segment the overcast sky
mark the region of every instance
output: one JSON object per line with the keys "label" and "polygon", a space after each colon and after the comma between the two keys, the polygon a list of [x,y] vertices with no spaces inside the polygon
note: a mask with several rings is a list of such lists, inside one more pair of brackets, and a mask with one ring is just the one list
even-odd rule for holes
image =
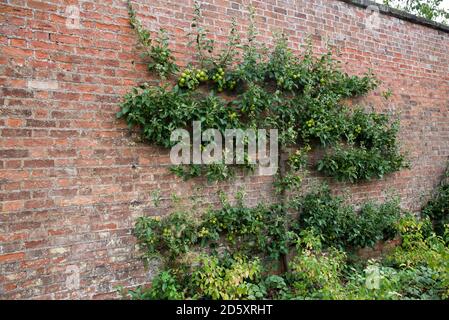
{"label": "overcast sky", "polygon": [[447,9],[449,10],[449,0],[444,0],[443,2],[443,6]]}

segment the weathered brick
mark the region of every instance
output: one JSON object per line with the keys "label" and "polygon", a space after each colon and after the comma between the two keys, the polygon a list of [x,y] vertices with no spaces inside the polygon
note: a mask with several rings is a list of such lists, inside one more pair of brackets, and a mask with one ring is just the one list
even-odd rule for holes
{"label": "weathered brick", "polygon": [[287,14],[287,12],[284,8],[278,7],[274,7],[274,12],[279,13],[285,15]]}
{"label": "weathered brick", "polygon": [[27,168],[41,168],[50,167],[54,167],[54,160],[28,160],[24,161],[24,167]]}
{"label": "weathered brick", "polygon": [[0,255],[0,263],[8,262],[13,261],[19,261],[23,259],[25,255],[25,253],[23,252],[18,252],[16,253],[12,253],[8,254]]}
{"label": "weathered brick", "polygon": [[6,126],[11,127],[19,127],[23,126],[24,122],[24,120],[20,119],[6,119]]}
{"label": "weathered brick", "polygon": [[45,120],[27,119],[26,122],[26,126],[29,127],[54,127],[56,126],[56,122],[54,121]]}
{"label": "weathered brick", "polygon": [[23,89],[3,88],[2,89],[2,96],[6,97],[25,98],[32,98],[34,95],[32,91],[30,91]]}
{"label": "weathered brick", "polygon": [[0,158],[24,158],[28,157],[29,153],[29,151],[28,150],[12,149],[8,149],[6,150],[0,150]]}
{"label": "weathered brick", "polygon": [[4,137],[31,137],[31,135],[32,131],[27,129],[2,129],[1,131],[1,135]]}
{"label": "weathered brick", "polygon": [[0,193],[0,201],[6,201],[21,200],[30,199],[30,192],[28,191],[21,191],[19,192],[14,192]]}

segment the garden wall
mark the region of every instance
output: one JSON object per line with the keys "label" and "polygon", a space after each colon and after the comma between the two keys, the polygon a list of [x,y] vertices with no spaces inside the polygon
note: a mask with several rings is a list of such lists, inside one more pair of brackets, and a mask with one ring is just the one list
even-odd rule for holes
{"label": "garden wall", "polygon": [[[129,24],[125,0],[93,0],[5,0],[0,4],[0,299],[36,298],[45,299],[115,297],[115,285],[134,286],[148,282],[155,268],[145,269],[139,257],[131,231],[136,218],[142,215],[155,215],[167,213],[173,192],[187,200],[196,194],[203,205],[217,202],[216,192],[221,189],[232,194],[243,186],[248,204],[273,200],[272,178],[251,176],[238,178],[235,182],[209,185],[200,179],[184,182],[168,173],[168,151],[139,143],[123,122],[115,119],[122,96],[134,85],[152,80],[136,48],[136,37]],[[248,1],[202,0],[204,21],[219,43],[225,42],[232,15],[237,18],[240,30],[244,35],[248,23],[246,6],[251,3],[256,9],[260,41],[270,45],[274,30],[281,30],[290,37],[291,46],[296,48],[311,34],[316,52],[324,52],[327,41],[339,49],[343,68],[351,74],[361,74],[371,68],[383,82],[380,88],[362,101],[377,110],[399,112],[402,123],[401,140],[412,167],[378,181],[354,185],[332,183],[334,191],[347,193],[354,202],[366,199],[380,199],[393,192],[401,196],[403,208],[418,210],[440,179],[449,155],[449,29],[393,12],[382,12],[376,15],[365,9],[367,1],[285,0]],[[193,1],[165,0],[142,0],[135,6],[143,23],[152,31],[164,26],[170,33],[176,57],[185,64],[191,60],[191,48],[187,47],[187,37],[193,12]],[[151,200],[151,193],[161,190],[162,208],[156,209]],[[387,101],[380,94],[390,87],[394,95]]]}

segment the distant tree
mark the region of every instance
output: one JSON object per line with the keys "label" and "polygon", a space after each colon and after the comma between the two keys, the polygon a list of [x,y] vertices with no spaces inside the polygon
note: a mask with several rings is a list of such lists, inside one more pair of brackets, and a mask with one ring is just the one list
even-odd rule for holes
{"label": "distant tree", "polygon": [[388,6],[397,8],[422,17],[435,21],[443,23],[448,24],[449,16],[449,11],[441,6],[445,0],[383,0],[383,3]]}

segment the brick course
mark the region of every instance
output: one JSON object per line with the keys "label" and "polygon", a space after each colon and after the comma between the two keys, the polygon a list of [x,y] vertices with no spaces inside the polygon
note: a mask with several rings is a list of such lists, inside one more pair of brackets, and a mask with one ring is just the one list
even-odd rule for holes
{"label": "brick course", "polygon": [[[123,121],[114,119],[122,97],[133,85],[152,80],[136,48],[136,36],[129,26],[125,1],[7,0],[0,4],[0,299],[21,299],[112,298],[117,284],[131,287],[148,282],[155,269],[145,270],[138,256],[131,230],[136,218],[145,214],[163,214],[168,211],[170,194],[175,192],[185,198],[199,193],[204,204],[217,203],[216,193],[220,188],[232,194],[242,186],[246,191],[248,204],[273,200],[271,177],[239,177],[235,183],[212,185],[199,181],[183,182],[168,173],[168,151],[136,142]],[[327,41],[340,49],[343,68],[349,73],[361,74],[371,68],[383,82],[381,89],[359,101],[379,111],[399,111],[402,123],[401,140],[412,164],[412,169],[393,174],[380,181],[352,185],[331,183],[336,193],[348,192],[353,201],[384,198],[391,189],[401,196],[403,208],[418,210],[442,176],[449,154],[449,32],[380,14],[378,28],[367,27],[368,13],[365,9],[337,0],[290,0],[244,1],[208,0],[204,2],[204,21],[219,44],[225,41],[231,16],[236,17],[240,31],[244,34],[248,24],[245,7],[251,2],[256,9],[259,40],[267,44],[273,43],[273,31],[280,30],[289,35],[291,47],[296,48],[311,34],[316,52],[324,52]],[[142,22],[153,31],[164,26],[172,36],[171,45],[179,61],[184,65],[191,61],[192,53],[186,38],[193,12],[192,1],[142,0],[136,7]],[[162,208],[155,209],[151,201],[151,191],[162,190]],[[390,101],[385,101],[379,93],[389,88],[395,93]],[[80,13],[79,28],[72,16],[77,9]]]}

